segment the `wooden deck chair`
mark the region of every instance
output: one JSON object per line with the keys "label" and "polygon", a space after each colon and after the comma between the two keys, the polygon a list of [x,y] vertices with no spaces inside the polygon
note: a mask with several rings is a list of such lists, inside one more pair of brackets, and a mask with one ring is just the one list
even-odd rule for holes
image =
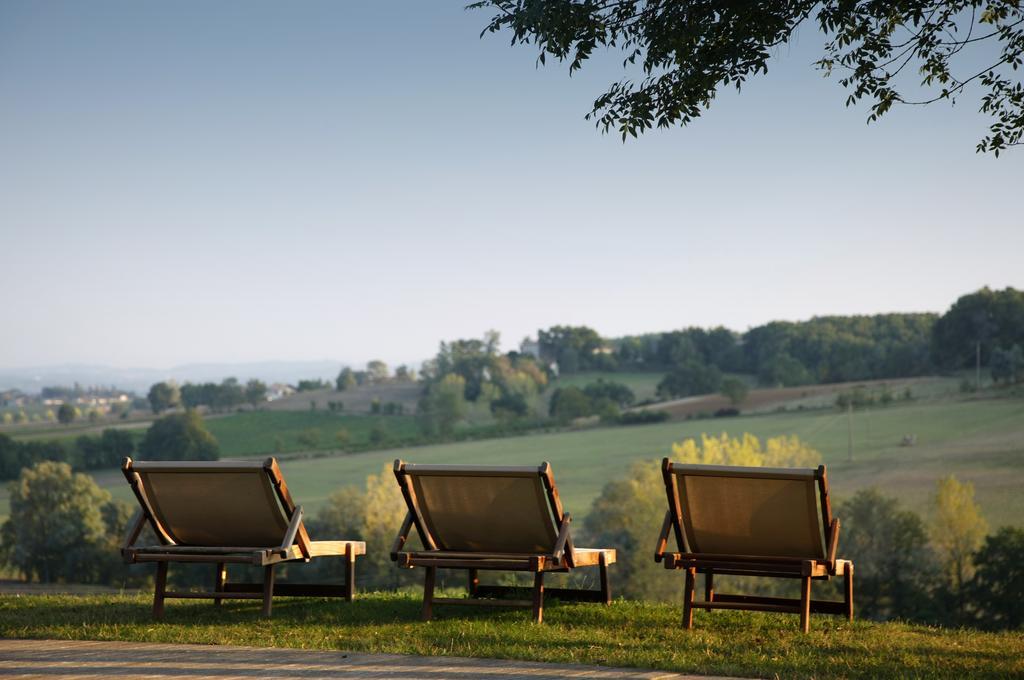
{"label": "wooden deck chair", "polygon": [[[569,572],[580,567],[595,566],[599,567],[600,590],[550,589],[546,594],[559,599],[611,603],[608,568],[617,559],[614,549],[587,549],[575,547],[570,536],[571,515],[563,511],[550,465],[516,467],[409,464],[396,459],[394,471],[409,509],[390,555],[402,568],[425,567],[422,619],[431,619],[433,605],[487,605],[532,607],[535,622],[542,622],[545,592],[544,574],[554,572]],[[479,584],[478,572],[484,570],[533,572],[532,599],[497,599],[524,589]],[[438,598],[433,596],[437,568],[467,569],[469,598]],[[425,549],[417,551],[403,550],[414,525]]]}
{"label": "wooden deck chair", "polygon": [[[173,462],[138,462],[126,457],[121,468],[141,506],[121,548],[125,563],[155,562],[157,567],[153,612],[154,618],[162,618],[166,598],[212,599],[217,606],[224,599],[263,599],[263,616],[271,616],[272,595],[338,597],[351,601],[355,591],[355,556],[366,554],[364,541],[311,541],[304,526],[302,508],[294,503],[274,457],[263,461]],[[274,566],[287,562],[309,562],[312,558],[334,556],[345,559],[346,582],[342,585],[325,585],[274,583]],[[168,563],[209,563],[215,566],[212,592],[170,592],[166,590]],[[226,583],[226,565],[234,563],[264,567],[264,583]],[[158,545],[139,546],[135,544],[147,522],[159,541]]]}
{"label": "wooden deck chair", "polygon": [[[739,609],[799,613],[802,631],[808,632],[810,613],[842,614],[853,621],[853,562],[836,558],[840,521],[832,517],[826,468],[809,469],[763,468],[689,465],[674,463],[665,457],[662,467],[669,506],[657,544],[654,558],[668,569],[685,570],[683,621],[685,629],[693,628],[693,609]],[[713,580],[715,574],[792,578],[801,579],[800,599],[715,594]],[[844,602],[811,600],[811,582],[837,576],[844,577]],[[705,574],[705,601],[694,601],[697,574]],[[673,532],[679,552],[666,552],[669,534]]]}

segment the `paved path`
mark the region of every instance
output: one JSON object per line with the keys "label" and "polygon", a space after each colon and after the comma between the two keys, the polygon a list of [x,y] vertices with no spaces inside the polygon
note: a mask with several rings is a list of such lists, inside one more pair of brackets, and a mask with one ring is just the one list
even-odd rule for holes
{"label": "paved path", "polygon": [[526,677],[553,680],[567,678],[630,678],[652,680],[695,680],[699,677],[660,672],[588,666],[485,659],[433,657],[220,646],[73,641],[0,639],[0,676],[6,677],[80,680],[86,678],[132,677],[186,679],[190,678],[229,679],[256,677],[273,677],[280,680],[318,678],[460,679]]}

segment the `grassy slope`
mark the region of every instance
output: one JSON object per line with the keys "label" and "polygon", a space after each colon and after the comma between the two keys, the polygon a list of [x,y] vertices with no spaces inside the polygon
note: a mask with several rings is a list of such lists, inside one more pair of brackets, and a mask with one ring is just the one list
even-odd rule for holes
{"label": "grassy slope", "polygon": [[414,416],[355,416],[335,414],[323,411],[261,411],[239,413],[230,417],[206,420],[207,427],[220,443],[223,457],[255,456],[274,453],[277,439],[281,441],[282,451],[294,451],[309,448],[298,441],[303,432],[313,429],[319,430],[321,439],[317,449],[339,449],[335,434],[342,428],[349,430],[351,444],[363,444],[369,441],[370,430],[379,422],[393,438],[398,439],[414,436],[418,433]]}
{"label": "grassy slope", "polygon": [[842,677],[857,678],[1008,677],[1024,673],[1024,638],[1017,633],[999,634],[863,622],[850,625],[836,617],[815,616],[809,636],[798,633],[796,616],[728,612],[696,613],[696,630],[680,630],[677,606],[619,601],[607,608],[600,605],[547,606],[543,626],[529,623],[527,611],[445,607],[431,623],[418,622],[419,600],[416,595],[372,594],[348,604],[318,600],[284,600],[275,604],[273,620],[259,619],[257,603],[228,603],[219,611],[205,602],[171,601],[164,623],[154,624],[149,617],[149,598],[142,596],[64,596],[0,597],[0,637],[16,638],[83,639],[245,645],[376,652],[502,658],[652,668],[684,672],[759,677]]}
{"label": "grassy slope", "polygon": [[[982,507],[993,524],[1020,524],[1024,511],[1024,497],[1018,491],[1024,476],[1024,400],[1001,400],[980,402],[912,404],[854,416],[855,461],[847,463],[847,416],[830,411],[816,414],[795,413],[546,434],[307,460],[289,460],[282,464],[290,484],[306,507],[315,508],[333,489],[346,484],[360,484],[367,474],[376,473],[396,457],[431,463],[534,464],[544,459],[553,463],[564,502],[575,515],[582,516],[607,481],[623,476],[634,461],[656,459],[669,454],[672,442],[707,432],[753,433],[761,437],[795,433],[821,450],[828,465],[835,492],[841,498],[864,486],[876,485],[922,511],[938,477],[951,473],[975,482]],[[898,445],[904,433],[917,433],[918,445],[909,449]]]}
{"label": "grassy slope", "polygon": [[[1024,513],[1024,497],[1018,490],[1024,479],[1024,399],[918,402],[853,415],[855,462],[847,462],[847,415],[835,411],[803,412],[566,432],[288,461],[281,464],[297,500],[314,512],[332,490],[348,484],[358,484],[397,457],[432,463],[533,464],[546,459],[553,464],[566,506],[580,519],[607,481],[624,475],[633,461],[655,459],[670,454],[670,443],[706,432],[752,433],[762,437],[795,433],[823,452],[836,494],[840,499],[865,486],[878,486],[920,512],[925,510],[936,479],[949,473],[974,482],[979,500],[992,525],[1020,524]],[[209,422],[212,427],[238,428],[234,435],[261,443],[284,434],[260,420],[247,425],[241,415]],[[99,471],[95,478],[122,499],[129,500],[128,487],[116,471]],[[318,418],[342,420],[340,416],[319,413],[274,414],[275,417],[311,419],[294,427],[294,436]],[[902,435],[911,433],[918,435],[917,447],[899,447]],[[7,494],[0,491],[0,515],[6,514]],[[323,426],[324,438],[333,437],[333,430]]]}

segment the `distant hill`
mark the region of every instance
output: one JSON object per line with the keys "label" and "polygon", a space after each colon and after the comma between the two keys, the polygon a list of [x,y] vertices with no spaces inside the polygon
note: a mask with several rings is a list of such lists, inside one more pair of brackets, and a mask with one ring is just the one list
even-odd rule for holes
{"label": "distant hill", "polygon": [[72,364],[23,368],[0,368],[0,390],[16,389],[35,394],[44,386],[80,384],[84,386],[100,385],[111,386],[144,394],[154,382],[173,379],[179,382],[219,382],[227,377],[235,377],[241,380],[256,378],[268,383],[279,382],[292,384],[301,379],[334,379],[345,362],[325,359],[314,361],[273,361],[238,363],[208,363],[186,364],[165,369],[143,368],[121,368],[98,365]]}

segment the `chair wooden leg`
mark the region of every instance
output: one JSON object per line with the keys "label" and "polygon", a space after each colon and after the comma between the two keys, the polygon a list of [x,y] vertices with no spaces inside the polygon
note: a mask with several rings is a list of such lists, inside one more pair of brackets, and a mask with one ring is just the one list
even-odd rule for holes
{"label": "chair wooden leg", "polygon": [[469,598],[475,598],[477,594],[477,588],[479,585],[478,569],[468,569],[468,581],[467,585],[468,593]]}
{"label": "chair wooden leg", "polygon": [[[705,600],[708,602],[713,602],[714,598],[714,575],[713,570],[709,569],[705,574]],[[711,612],[712,608],[707,606],[706,611]]]}
{"label": "chair wooden leg", "polygon": [[695,568],[688,568],[686,572],[684,592],[683,623],[684,629],[693,629],[693,609],[696,573]]}
{"label": "chair wooden leg", "polygon": [[274,587],[274,565],[269,565],[264,568],[263,597],[263,604],[262,613],[263,617],[268,618],[271,616],[272,606],[272,599]]}
{"label": "chair wooden leg", "polygon": [[611,604],[612,597],[608,575],[608,565],[605,552],[601,552],[599,556],[599,570],[600,576],[601,592],[604,604],[609,605]]}
{"label": "chair wooden leg", "polygon": [[534,577],[533,600],[533,616],[536,623],[542,623],[543,615],[544,589],[543,579],[545,574],[541,571],[537,571]]}
{"label": "chair wooden leg", "polygon": [[344,558],[346,562],[345,567],[345,599],[349,602],[353,601],[355,594],[355,566],[356,556],[352,544],[347,544]]}
{"label": "chair wooden leg", "polygon": [[844,584],[846,613],[848,621],[851,622],[854,620],[853,583],[853,563],[847,563],[844,574]]}
{"label": "chair wooden leg", "polygon": [[423,604],[421,618],[425,621],[429,621],[432,617],[432,608],[436,569],[435,567],[426,567],[425,574]]}
{"label": "chair wooden leg", "polygon": [[[226,579],[226,564],[221,562],[216,564],[214,584],[214,592],[223,592]],[[222,599],[215,597],[213,601],[215,607],[219,607],[222,603]]]}
{"label": "chair wooden leg", "polygon": [[166,591],[166,585],[168,566],[168,562],[157,562],[153,608],[153,619],[162,619],[164,612],[164,595]]}
{"label": "chair wooden leg", "polygon": [[809,632],[810,610],[811,580],[811,576],[803,576],[801,579],[800,618],[801,631],[805,633]]}

